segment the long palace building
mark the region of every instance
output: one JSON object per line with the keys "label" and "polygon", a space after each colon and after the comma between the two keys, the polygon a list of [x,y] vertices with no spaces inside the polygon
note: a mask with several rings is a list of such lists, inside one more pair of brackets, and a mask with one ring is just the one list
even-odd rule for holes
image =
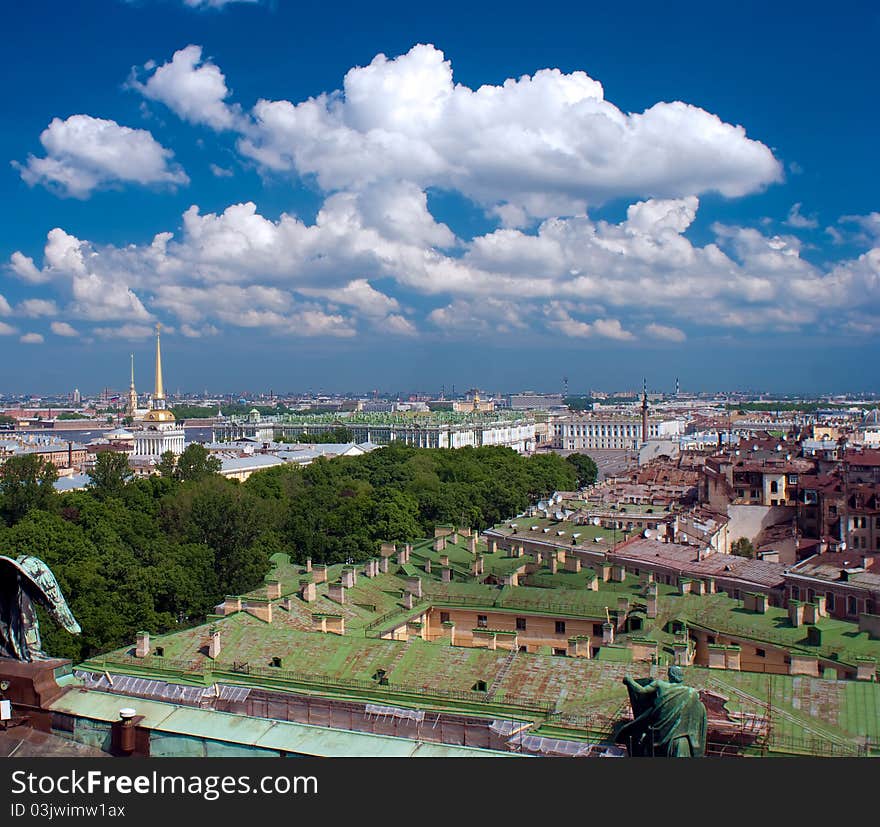
{"label": "long palace building", "polygon": [[527,415],[494,412],[490,414],[462,414],[435,412],[429,415],[407,414],[344,414],[301,416],[288,416],[266,419],[253,414],[245,420],[233,420],[214,427],[214,438],[223,441],[249,437],[257,439],[271,440],[279,436],[317,435],[343,427],[351,431],[354,442],[384,445],[396,440],[415,447],[432,448],[452,448],[488,446],[507,446],[521,453],[528,453],[535,447],[535,419]]}

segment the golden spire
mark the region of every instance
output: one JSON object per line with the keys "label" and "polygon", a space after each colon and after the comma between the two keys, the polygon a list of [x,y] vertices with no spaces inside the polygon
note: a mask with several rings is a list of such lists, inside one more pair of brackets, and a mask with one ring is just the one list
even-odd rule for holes
{"label": "golden spire", "polygon": [[155,388],[151,408],[143,419],[145,423],[167,423],[175,421],[174,413],[167,409],[164,393],[161,362],[160,336],[161,324],[156,324],[156,359]]}
{"label": "golden spire", "polygon": [[134,354],[132,353],[130,354],[131,366],[131,378],[130,389],[134,389],[135,385],[134,374]]}
{"label": "golden spire", "polygon": [[156,357],[155,378],[154,403],[165,399],[164,394],[162,373],[161,360],[160,337],[161,324],[157,322],[156,329]]}

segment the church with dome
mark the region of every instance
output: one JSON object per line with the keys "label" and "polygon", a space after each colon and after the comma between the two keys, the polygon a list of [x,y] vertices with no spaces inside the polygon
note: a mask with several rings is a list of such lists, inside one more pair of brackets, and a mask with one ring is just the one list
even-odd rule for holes
{"label": "church with dome", "polygon": [[176,457],[184,451],[185,433],[183,426],[177,422],[173,413],[167,407],[164,391],[162,370],[160,336],[161,325],[156,325],[156,353],[155,386],[150,406],[139,422],[141,427],[134,432],[134,457],[159,458],[164,452],[171,451]]}

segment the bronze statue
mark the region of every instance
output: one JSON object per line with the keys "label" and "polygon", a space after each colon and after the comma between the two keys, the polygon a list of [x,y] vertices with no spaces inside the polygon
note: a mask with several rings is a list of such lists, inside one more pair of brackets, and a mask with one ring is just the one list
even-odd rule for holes
{"label": "bronze statue", "polygon": [[81,630],[67,604],[55,577],[45,563],[33,556],[21,555],[16,560],[0,555],[0,656],[26,662],[50,659],[42,650],[35,604],[40,602],[61,626],[73,634],[79,634]]}
{"label": "bronze statue", "polygon": [[626,675],[623,680],[628,690],[634,718],[619,730],[615,740],[628,746],[631,756],[692,757],[701,757],[705,754],[707,721],[707,712],[696,689],[683,685],[683,670],[678,666],[670,666],[668,674],[669,680],[643,678],[635,680]]}

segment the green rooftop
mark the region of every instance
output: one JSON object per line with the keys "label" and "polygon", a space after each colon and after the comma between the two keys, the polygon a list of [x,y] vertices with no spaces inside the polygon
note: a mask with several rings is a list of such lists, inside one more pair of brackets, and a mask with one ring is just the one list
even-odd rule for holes
{"label": "green rooftop", "polygon": [[[578,572],[540,566],[534,556],[513,557],[504,549],[490,555],[482,538],[475,549],[483,561],[483,574],[473,575],[474,554],[468,550],[468,539],[460,534],[455,544],[448,536],[445,549],[435,551],[433,538],[414,542],[410,562],[402,567],[390,556],[387,573],[368,579],[360,566],[342,604],[328,597],[329,583],[316,584],[316,599],[307,603],[300,595],[301,581],[315,578],[284,554],[274,555],[268,581],[279,581],[282,597],[269,599],[265,585],[242,598],[244,609],[225,616],[212,615],[208,624],[151,638],[151,650],[161,647],[162,656],[134,657],[134,645],[90,659],[83,666],[199,685],[223,682],[389,704],[529,720],[539,733],[586,739],[609,737],[608,722],[628,707],[622,676],[656,674],[672,662],[676,632],[683,628],[723,637],[717,644],[749,642],[821,659],[820,669],[834,664],[854,668],[870,657],[880,663],[880,640],[873,640],[853,623],[825,617],[817,621],[818,643],[805,626],[794,627],[784,609],[770,607],[762,614],[745,610],[742,603],[723,594],[680,595],[678,587],[657,583],[657,617],[647,618],[644,583],[628,574],[622,582],[603,582],[600,572],[584,564]],[[773,707],[772,737],[781,751],[799,751],[791,745],[812,737],[851,750],[864,736],[880,740],[880,686],[875,682],[824,679],[689,667],[687,682],[725,697],[731,713]],[[512,652],[499,647],[513,633],[501,627],[497,650],[451,644],[449,626],[442,627],[437,616],[428,624],[416,627],[431,607],[496,612],[490,626],[512,614],[605,621],[607,610],[616,622],[614,645],[593,645],[592,657],[559,656],[569,640],[564,633],[551,646],[543,642],[531,652]],[[315,616],[345,619],[345,634],[316,632]],[[272,603],[270,624],[247,612],[248,601]],[[420,577],[422,592],[407,609],[404,594],[410,577]],[[207,631],[219,630],[221,649],[216,659],[207,657]],[[633,643],[649,654],[655,648],[657,663],[633,662]],[[439,559],[448,556],[453,579],[443,582]],[[519,571],[519,586],[501,585],[501,576]],[[328,568],[328,580],[338,582],[345,567],[337,564]],[[618,599],[626,598],[627,616],[619,615]],[[462,622],[455,632],[471,634],[472,625]],[[393,629],[406,640],[386,639]]]}

